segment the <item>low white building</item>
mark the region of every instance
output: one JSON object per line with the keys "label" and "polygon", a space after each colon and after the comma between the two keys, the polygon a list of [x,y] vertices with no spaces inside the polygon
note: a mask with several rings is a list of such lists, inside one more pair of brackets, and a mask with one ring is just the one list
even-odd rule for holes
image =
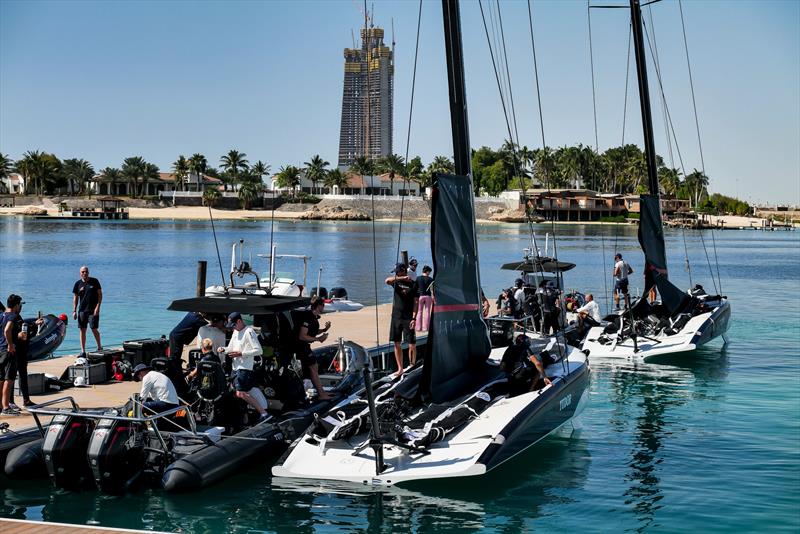
{"label": "low white building", "polygon": [[24,176],[18,173],[11,173],[6,177],[0,178],[0,194],[10,194],[14,195],[23,194],[25,187],[25,180]]}
{"label": "low white building", "polygon": [[[347,187],[334,186],[333,188],[326,187],[323,182],[317,182],[316,186],[306,177],[305,173],[301,173],[299,186],[295,190],[316,195],[325,195],[329,194],[340,195],[365,195],[392,196],[420,196],[420,185],[414,181],[405,182],[402,177],[396,175],[392,181],[389,174],[370,176],[352,175],[348,176]],[[291,193],[291,188],[281,188],[276,186],[276,191],[281,192]],[[277,179],[277,175],[270,178],[270,187]]]}

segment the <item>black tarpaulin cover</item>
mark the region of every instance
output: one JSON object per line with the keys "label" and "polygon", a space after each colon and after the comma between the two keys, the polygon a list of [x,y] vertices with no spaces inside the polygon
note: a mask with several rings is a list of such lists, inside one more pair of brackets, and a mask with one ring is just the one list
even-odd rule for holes
{"label": "black tarpaulin cover", "polygon": [[471,371],[485,362],[491,350],[487,327],[482,318],[475,227],[472,183],[468,177],[441,174],[436,176],[432,191],[432,228],[431,245],[435,278],[435,304],[429,331],[430,352],[425,359],[425,364],[422,391],[430,395],[432,402],[443,402],[472,380]]}
{"label": "black tarpaulin cover", "polygon": [[303,297],[270,296],[252,295],[230,295],[226,296],[208,296],[174,300],[167,309],[175,311],[189,311],[219,314],[226,314],[237,312],[248,315],[258,315],[286,311],[307,306],[311,300]]}
{"label": "black tarpaulin cover", "polygon": [[524,260],[506,263],[501,266],[501,269],[517,271],[529,273],[542,272],[564,272],[572,269],[577,265],[573,263],[560,261],[547,257],[541,257],[539,258],[532,258]]}
{"label": "black tarpaulin cover", "polygon": [[644,297],[649,291],[655,284],[661,297],[662,304],[673,314],[680,309],[688,298],[687,294],[672,284],[668,278],[665,245],[661,215],[659,197],[654,195],[640,195],[640,221],[638,233],[638,238],[645,256],[645,266],[644,270],[645,280]]}

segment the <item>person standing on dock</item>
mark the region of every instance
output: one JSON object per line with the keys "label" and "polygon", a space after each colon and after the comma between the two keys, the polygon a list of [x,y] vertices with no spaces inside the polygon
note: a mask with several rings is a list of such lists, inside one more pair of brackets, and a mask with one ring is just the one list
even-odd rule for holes
{"label": "person standing on dock", "polygon": [[21,333],[22,321],[20,314],[23,302],[19,295],[11,294],[7,300],[7,308],[0,321],[0,401],[2,405],[2,416],[15,416],[20,414],[19,408],[11,404],[11,397],[17,372],[17,352],[16,348],[18,337]]}
{"label": "person standing on dock", "polygon": [[81,357],[86,357],[86,332],[87,326],[91,329],[96,341],[98,351],[102,351],[102,346],[99,328],[99,316],[103,296],[101,284],[97,279],[89,276],[89,268],[85,265],[80,268],[80,279],[73,285],[73,319],[77,320],[79,331],[79,337],[81,349]]}
{"label": "person standing on dock", "polygon": [[401,342],[405,340],[408,344],[408,353],[410,365],[414,366],[416,359],[416,339],[414,330],[418,305],[418,292],[416,283],[408,275],[407,266],[403,263],[398,263],[395,268],[394,275],[386,279],[385,283],[394,288],[394,296],[389,337],[390,341],[394,342],[394,353],[398,369],[395,376],[403,375],[403,355]]}

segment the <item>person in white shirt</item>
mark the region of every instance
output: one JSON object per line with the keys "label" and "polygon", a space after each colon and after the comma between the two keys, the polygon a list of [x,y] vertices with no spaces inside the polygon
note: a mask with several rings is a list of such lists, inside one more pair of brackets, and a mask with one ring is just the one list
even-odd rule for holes
{"label": "person in white shirt", "polygon": [[411,281],[416,281],[418,276],[416,271],[418,264],[418,260],[412,257],[409,262],[409,267],[407,273],[407,275]]}
{"label": "person in white shirt", "polygon": [[197,348],[203,350],[202,342],[206,339],[210,339],[212,343],[212,349],[214,354],[218,354],[223,366],[225,362],[224,354],[219,353],[219,349],[226,347],[226,341],[224,329],[225,320],[223,316],[214,316],[209,319],[210,324],[200,327],[197,337]]}
{"label": "person in white shirt", "polygon": [[617,253],[614,258],[615,262],[613,273],[615,282],[614,285],[614,296],[615,308],[619,310],[620,295],[628,295],[628,275],[634,272],[628,263],[623,259],[621,254]]}
{"label": "person in white shirt", "polygon": [[146,364],[139,364],[134,368],[133,373],[134,380],[142,382],[140,396],[143,405],[154,413],[160,413],[178,407],[179,401],[177,393],[174,386],[168,377],[160,372],[154,371]]}
{"label": "person in white shirt", "polygon": [[522,318],[525,314],[525,299],[526,299],[524,287],[524,282],[521,278],[515,279],[515,288],[513,293],[513,297],[515,301],[514,308],[515,312],[514,315],[516,318]]}
{"label": "person in white shirt", "polygon": [[586,295],[586,303],[581,307],[576,310],[578,314],[581,327],[583,331],[583,324],[586,317],[590,317],[594,321],[599,324],[601,321],[601,316],[598,304],[593,300],[593,295],[590,293]]}
{"label": "person in white shirt", "polygon": [[265,410],[249,392],[255,387],[255,380],[253,369],[255,356],[263,355],[263,351],[257,336],[253,328],[245,324],[239,312],[233,312],[228,317],[227,328],[233,328],[231,339],[224,351],[232,360],[232,366],[236,395],[258,411],[261,421],[267,420],[268,415]]}

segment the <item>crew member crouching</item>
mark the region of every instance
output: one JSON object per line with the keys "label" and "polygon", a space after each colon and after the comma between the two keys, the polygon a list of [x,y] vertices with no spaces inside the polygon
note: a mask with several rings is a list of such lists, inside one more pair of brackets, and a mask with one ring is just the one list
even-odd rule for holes
{"label": "crew member crouching", "polygon": [[179,406],[179,400],[174,385],[167,376],[157,371],[152,370],[147,364],[139,364],[134,368],[133,373],[134,380],[143,382],[140,395],[144,407],[152,411],[149,415],[164,412]]}

